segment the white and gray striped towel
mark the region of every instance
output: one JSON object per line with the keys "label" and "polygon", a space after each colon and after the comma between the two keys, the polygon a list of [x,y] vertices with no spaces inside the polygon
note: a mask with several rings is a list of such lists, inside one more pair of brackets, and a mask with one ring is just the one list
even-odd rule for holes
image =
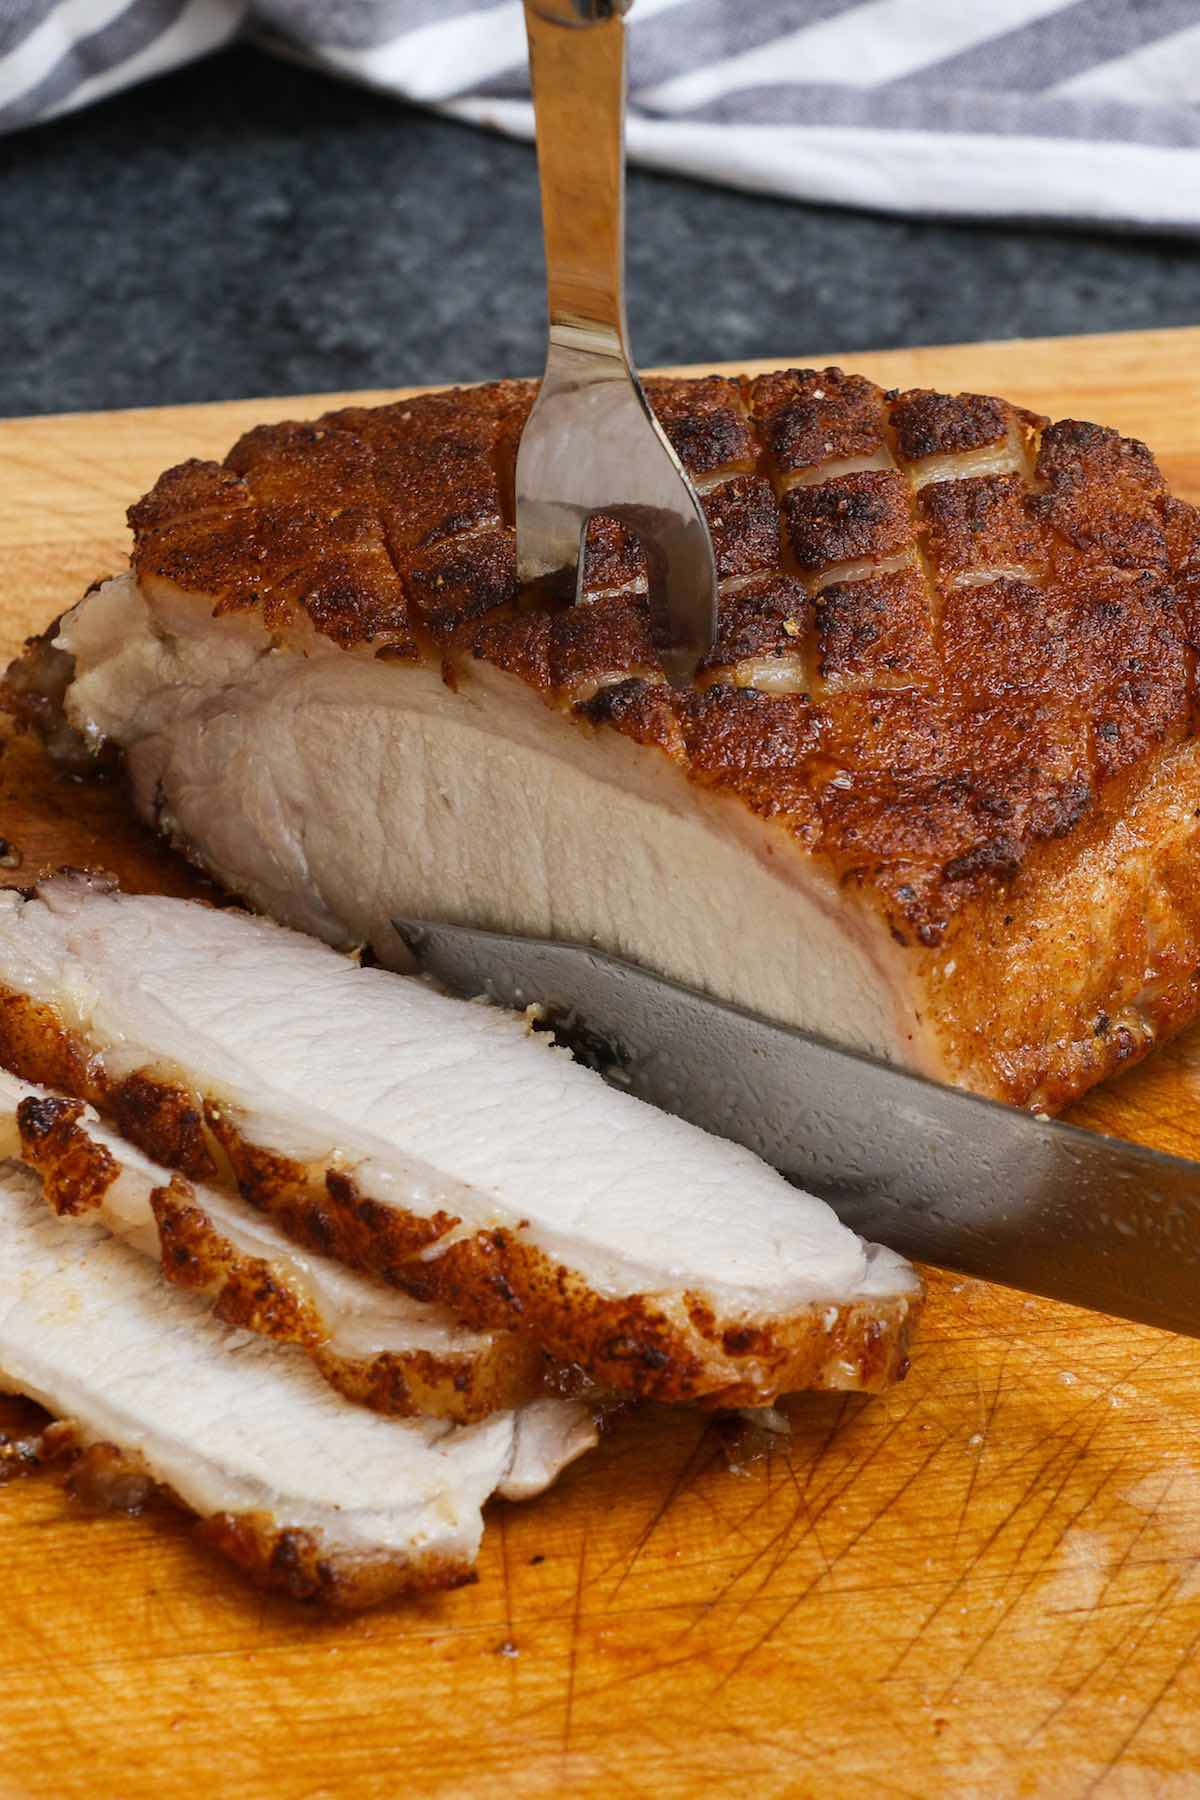
{"label": "white and gray striped towel", "polygon": [[[631,51],[630,155],[644,164],[780,195],[913,213],[1083,220],[1193,231],[1200,223],[1200,0],[637,0],[629,19]],[[10,130],[84,105],[210,51],[238,34],[346,77],[516,136],[533,135],[519,0],[0,0],[0,130]]]}

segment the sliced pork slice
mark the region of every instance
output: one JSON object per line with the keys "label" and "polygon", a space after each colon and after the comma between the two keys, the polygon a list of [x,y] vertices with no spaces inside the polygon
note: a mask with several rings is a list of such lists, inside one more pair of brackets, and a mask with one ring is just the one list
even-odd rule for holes
{"label": "sliced pork slice", "polygon": [[481,1508],[492,1492],[528,1495],[595,1440],[586,1409],[548,1400],[465,1427],[438,1420],[397,1421],[349,1405],[332,1391],[302,1354],[221,1325],[202,1300],[165,1286],[150,1260],[101,1229],[53,1215],[30,1171],[9,1163],[0,1172],[0,1382],[71,1422],[82,1444],[109,1443],[202,1518],[204,1535],[259,1579],[301,1597],[350,1606],[373,1603],[403,1589],[453,1586],[469,1579],[482,1534]]}
{"label": "sliced pork slice", "polygon": [[509,1332],[471,1332],[443,1307],[419,1301],[319,1254],[300,1249],[269,1219],[246,1202],[214,1186],[191,1182],[154,1162],[99,1120],[93,1109],[78,1099],[59,1097],[0,1070],[0,1156],[20,1158],[41,1176],[46,1197],[57,1214],[91,1218],[138,1249],[159,1258],[168,1281],[209,1295],[218,1319],[306,1349],[329,1381],[343,1394],[377,1411],[398,1416],[417,1414],[471,1421],[531,1399],[544,1387],[546,1364],[535,1343]]}
{"label": "sliced pork slice", "polygon": [[753,1156],[614,1090],[512,1014],[443,997],[419,982],[358,964],[315,941],[243,914],[66,881],[48,884],[35,899],[0,893],[0,1062],[27,1079],[45,1081],[109,1111],[148,1153],[203,1179],[228,1155],[248,1196],[272,1211],[295,1237],[448,1307],[476,1328],[514,1330],[606,1385],[638,1395],[750,1405],[802,1386],[876,1388],[903,1372],[920,1283],[900,1257],[862,1243],[822,1202],[793,1189]]}
{"label": "sliced pork slice", "polygon": [[651,382],[649,398],[704,497],[721,579],[719,639],[690,692],[665,685],[639,548],[615,521],[591,521],[580,604],[562,607],[517,586],[511,470],[533,387],[505,382],[251,431],[221,464],[182,463],[132,509],[133,572],[91,594],[9,677],[14,700],[62,751],[73,729],[95,755],[123,754],[137,811],[259,909],[344,947],[369,942],[384,963],[406,966],[389,918],[399,912],[591,942],[756,1010],[1019,1104],[1052,1111],[1199,1016],[1200,909],[1193,904],[1200,826],[1195,647],[1200,640],[1200,511],[1170,495],[1146,446],[1093,424],[1045,421],[991,396],[891,393],[840,369],[791,369],[754,378]]}

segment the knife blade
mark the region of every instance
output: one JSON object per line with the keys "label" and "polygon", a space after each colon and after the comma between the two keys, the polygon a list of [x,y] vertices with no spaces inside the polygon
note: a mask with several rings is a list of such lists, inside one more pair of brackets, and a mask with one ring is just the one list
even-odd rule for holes
{"label": "knife blade", "polygon": [[466,926],[399,917],[392,924],[422,970],[457,992],[520,1010],[535,1003],[566,1041],[583,1042],[590,1060],[629,1093],[755,1151],[794,1183],[825,1199],[855,1232],[936,1266],[1193,1336],[1200,1336],[1200,1163],[1046,1119],[914,1074],[733,1006],[586,945],[512,936]]}

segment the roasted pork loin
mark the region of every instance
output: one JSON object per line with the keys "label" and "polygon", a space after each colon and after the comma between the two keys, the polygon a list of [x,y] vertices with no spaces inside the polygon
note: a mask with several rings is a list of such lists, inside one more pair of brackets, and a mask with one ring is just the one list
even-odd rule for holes
{"label": "roasted pork loin", "polygon": [[217,1319],[305,1348],[333,1386],[348,1397],[386,1414],[439,1416],[469,1422],[535,1397],[553,1374],[535,1344],[510,1332],[471,1332],[443,1307],[421,1301],[292,1242],[271,1220],[235,1194],[208,1183],[194,1183],[154,1162],[102,1121],[84,1101],[47,1092],[0,1070],[0,1157],[19,1159],[40,1175],[47,1200],[58,1215],[90,1218],[160,1262],[167,1281],[210,1297]]}
{"label": "roasted pork loin", "polygon": [[[804,1387],[879,1388],[902,1373],[921,1288],[910,1267],[889,1251],[862,1243],[823,1202],[797,1192],[755,1157],[615,1090],[518,1016],[436,994],[421,982],[358,964],[320,943],[243,913],[157,897],[121,895],[77,879],[48,883],[36,898],[0,891],[0,1062],[15,1074],[96,1106],[148,1155],[198,1183],[235,1175],[242,1192],[297,1242],[445,1307],[474,1330],[513,1332],[560,1363],[579,1365],[596,1384],[635,1396],[744,1405]],[[36,1106],[18,1110],[28,1156],[45,1164]]]}
{"label": "roasted pork loin", "polygon": [[1195,879],[1200,753],[1192,728],[1200,534],[1196,509],[1171,498],[1146,447],[1089,423],[1045,421],[988,396],[883,392],[865,380],[832,369],[649,384],[653,405],[703,493],[722,577],[720,639],[690,693],[663,684],[640,549],[614,522],[592,521],[584,604],[564,607],[516,588],[512,514],[512,458],[533,390],[510,382],[251,431],[222,464],[183,463],[132,509],[134,571],[91,594],[11,676],[14,695],[62,747],[65,719],[92,749],[121,747],[140,812],[257,908],[342,946],[369,942],[384,962],[403,965],[389,917],[399,910],[590,941],[771,1015],[1017,1103],[1052,1110],[1178,1029],[1200,1010],[1200,886]]}
{"label": "roasted pork loin", "polygon": [[168,1287],[145,1255],[93,1225],[52,1213],[31,1171],[9,1162],[0,1166],[0,1384],[37,1400],[65,1421],[79,1444],[109,1446],[130,1473],[162,1485],[203,1520],[203,1535],[261,1582],[302,1598],[343,1606],[369,1605],[401,1590],[457,1585],[469,1579],[482,1534],[481,1508],[493,1491],[522,1499],[548,1485],[561,1468],[596,1440],[584,1406],[547,1398],[468,1426],[435,1419],[386,1420],[335,1395],[303,1354],[221,1324],[203,1300]]}

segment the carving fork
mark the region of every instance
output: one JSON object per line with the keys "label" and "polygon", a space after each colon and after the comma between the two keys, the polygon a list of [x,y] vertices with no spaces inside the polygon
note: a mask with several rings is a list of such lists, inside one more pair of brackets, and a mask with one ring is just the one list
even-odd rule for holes
{"label": "carving fork", "polygon": [[623,14],[633,0],[525,0],[547,267],[549,342],[542,386],[520,442],[515,471],[518,579],[566,591],[581,602],[585,533],[593,513],[615,516],[639,539],[647,556],[652,624],[668,675],[675,684],[689,682],[700,659],[711,649],[716,632],[717,578],[709,529],[698,496],[647,401],[631,359],[624,300],[624,107],[626,76]]}

